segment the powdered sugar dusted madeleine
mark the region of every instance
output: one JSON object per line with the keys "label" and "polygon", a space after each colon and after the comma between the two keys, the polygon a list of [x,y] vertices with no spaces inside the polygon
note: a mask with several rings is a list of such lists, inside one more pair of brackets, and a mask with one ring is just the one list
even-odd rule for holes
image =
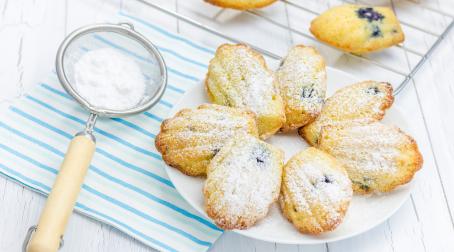
{"label": "powdered sugar dusted madeleine", "polygon": [[255,118],[255,114],[246,110],[211,104],[204,104],[195,109],[184,109],[180,111],[172,118],[163,121],[160,133],[157,135],[155,144],[157,149],[162,155],[163,159],[168,165],[176,168],[188,175],[195,176],[205,175],[207,166],[211,160],[217,153],[227,140],[238,134],[249,134],[254,137],[258,137],[258,133]]}
{"label": "powdered sugar dusted madeleine", "polygon": [[203,191],[205,200],[206,211],[209,217],[213,219],[218,226],[224,229],[246,229],[267,215],[270,205],[277,200],[280,190],[283,161],[284,155],[280,149],[249,135],[238,135],[227,143],[213,159],[209,165],[207,171],[207,179],[205,183]]}
{"label": "powdered sugar dusted madeleine", "polygon": [[212,102],[219,104],[233,107],[246,108],[256,113],[259,133],[261,138],[265,138],[272,135],[279,130],[285,121],[285,117],[282,99],[276,84],[274,81],[273,74],[267,67],[263,56],[252,50],[249,46],[241,44],[234,45],[224,44],[217,49],[215,56],[210,62],[208,71],[205,82],[207,93]]}
{"label": "powdered sugar dusted madeleine", "polygon": [[277,0],[205,0],[206,2],[225,8],[229,8],[241,10],[251,9],[264,7],[271,4]]}
{"label": "powdered sugar dusted madeleine", "polygon": [[324,152],[313,147],[311,147],[300,152],[291,158],[284,167],[281,194],[279,198],[280,205],[284,215],[302,233],[317,234],[335,229],[342,221],[349,206],[353,194],[351,183],[343,166],[332,156]]}
{"label": "powdered sugar dusted madeleine", "polygon": [[279,85],[281,94],[285,107],[285,111],[286,121],[281,130],[287,131],[301,127],[314,120],[320,112],[325,98],[326,90],[326,69],[324,59],[314,48],[300,45],[291,48],[281,66],[276,73],[276,80]]}
{"label": "powdered sugar dusted madeleine", "polygon": [[353,189],[356,193],[387,192],[392,190],[398,186],[409,182],[417,171],[422,167],[423,160],[416,143],[413,138],[409,136],[396,127],[382,124],[378,122],[366,125],[340,126],[328,126],[323,128],[320,139],[319,145],[320,149],[324,150],[333,155],[337,160],[343,164],[348,173],[353,185]]}
{"label": "powdered sugar dusted madeleine", "polygon": [[367,124],[381,120],[385,114],[385,110],[389,108],[392,104],[394,99],[392,94],[393,90],[389,83],[372,81],[364,81],[339,89],[334,95],[327,99],[320,114],[316,120],[300,129],[299,134],[313,146],[317,145],[322,127],[330,125]]}

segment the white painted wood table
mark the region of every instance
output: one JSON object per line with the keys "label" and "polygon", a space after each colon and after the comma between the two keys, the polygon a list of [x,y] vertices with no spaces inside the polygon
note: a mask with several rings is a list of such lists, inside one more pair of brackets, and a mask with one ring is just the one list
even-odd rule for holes
{"label": "white painted wood table", "polygon": [[[273,244],[250,239],[227,231],[216,243],[212,251],[361,251],[434,251],[454,251],[454,136],[454,33],[452,31],[410,84],[395,100],[403,107],[413,127],[413,133],[424,156],[424,166],[417,176],[415,188],[411,196],[399,211],[386,222],[367,232],[350,239],[327,244],[304,246]],[[68,32],[82,25],[95,22],[99,12],[105,8],[126,9],[147,14],[151,20],[168,29],[213,46],[225,41],[132,0],[107,0],[103,1],[75,0],[0,0],[0,105],[6,106],[19,97],[47,75],[53,64],[57,45]],[[152,1],[212,26],[228,34],[281,55],[285,53],[289,45],[300,42],[309,43],[303,38],[287,30],[273,26],[246,13],[237,14],[232,18],[229,11],[214,19],[217,9],[206,5],[200,0],[163,0]],[[0,177],[0,251],[19,251],[27,228],[36,223],[45,200],[43,196],[38,195],[11,181]],[[76,214],[71,219],[65,237],[65,245],[62,251],[154,251],[111,227]],[[346,65],[356,69],[356,73],[360,78],[387,80],[395,84],[399,82],[395,77],[355,61],[337,57],[333,50],[320,48],[327,58],[330,65],[342,68]],[[293,28],[304,29],[302,22],[309,20],[314,16],[304,14],[283,3],[278,3],[264,11],[268,16]],[[440,31],[448,22],[446,18],[436,18],[434,13],[420,12],[407,13],[404,6],[396,10],[402,20],[409,20],[435,31]],[[408,33],[406,45],[426,51],[433,39]],[[442,9],[454,14],[454,3],[450,0],[422,0],[423,4]],[[334,1],[323,0],[299,1],[317,11],[332,5]],[[415,62],[410,56],[403,62],[391,60],[390,64],[397,64],[400,69],[408,70]],[[392,3],[397,6],[404,5],[406,0]],[[411,44],[413,40],[421,42]]]}

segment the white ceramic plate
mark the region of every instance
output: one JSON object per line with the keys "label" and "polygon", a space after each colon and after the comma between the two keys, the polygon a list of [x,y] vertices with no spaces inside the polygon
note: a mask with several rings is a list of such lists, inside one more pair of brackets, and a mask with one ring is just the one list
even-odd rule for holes
{"label": "white ceramic plate", "polygon": [[[329,242],[348,238],[364,232],[376,226],[384,221],[397,211],[409,196],[411,189],[411,183],[397,189],[390,193],[384,195],[362,196],[354,196],[346,216],[343,222],[338,228],[333,231],[317,236],[304,235],[300,233],[283,217],[277,204],[273,205],[267,217],[259,222],[254,226],[246,230],[235,230],[237,233],[257,239],[272,242],[291,244],[313,244]],[[202,190],[204,179],[187,176],[172,167],[166,166],[166,170],[171,181],[182,196],[198,211],[205,216],[203,195]],[[286,160],[299,151],[308,147],[308,144],[300,137],[295,133],[290,134],[277,134],[266,141],[280,147],[285,151]],[[203,83],[201,83],[186,93],[179,103],[173,108],[172,115],[184,108],[195,108],[200,104],[209,102],[206,96]],[[357,82],[357,78],[338,70],[328,68],[328,95],[330,95],[336,90],[344,86]],[[408,132],[408,128],[404,118],[395,104],[387,113],[383,122],[396,125]]]}

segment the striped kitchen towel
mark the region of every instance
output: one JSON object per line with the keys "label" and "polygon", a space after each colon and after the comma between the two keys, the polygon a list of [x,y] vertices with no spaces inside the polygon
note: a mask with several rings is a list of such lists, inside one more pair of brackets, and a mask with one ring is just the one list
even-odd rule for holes
{"label": "striped kitchen towel", "polygon": [[[154,147],[154,140],[163,119],[167,117],[172,107],[186,91],[202,79],[206,72],[209,59],[213,56],[214,50],[163,29],[138,17],[125,13],[119,13],[114,21],[124,21],[133,23],[136,29],[155,43],[165,59],[169,71],[168,87],[162,99],[155,107],[141,114],[126,118],[98,119],[95,130],[97,145],[96,152],[76,206],[78,212],[111,225],[160,251],[206,251],[223,232],[210,221],[202,217],[186,203],[169,180],[164,169],[161,156]],[[50,190],[69,143],[75,133],[83,129],[88,113],[84,110],[62,89],[54,71],[48,80],[38,83],[36,88],[2,112],[0,127],[0,173],[42,194],[48,194]],[[106,47],[114,47],[131,56],[141,60],[141,56],[124,48],[120,45],[106,37],[96,36],[97,46]],[[91,48],[80,48],[87,51]]]}

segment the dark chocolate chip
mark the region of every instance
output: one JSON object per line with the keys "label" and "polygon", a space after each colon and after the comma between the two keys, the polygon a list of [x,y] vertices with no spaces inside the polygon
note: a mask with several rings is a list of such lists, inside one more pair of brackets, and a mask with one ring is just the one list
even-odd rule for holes
{"label": "dark chocolate chip", "polygon": [[259,163],[264,163],[264,159],[263,161],[260,157],[256,157],[256,162]]}
{"label": "dark chocolate chip", "polygon": [[359,18],[367,19],[369,21],[367,22],[378,21],[384,19],[384,16],[380,13],[376,11],[371,7],[368,7],[364,8],[360,8],[357,10],[357,14]]}

